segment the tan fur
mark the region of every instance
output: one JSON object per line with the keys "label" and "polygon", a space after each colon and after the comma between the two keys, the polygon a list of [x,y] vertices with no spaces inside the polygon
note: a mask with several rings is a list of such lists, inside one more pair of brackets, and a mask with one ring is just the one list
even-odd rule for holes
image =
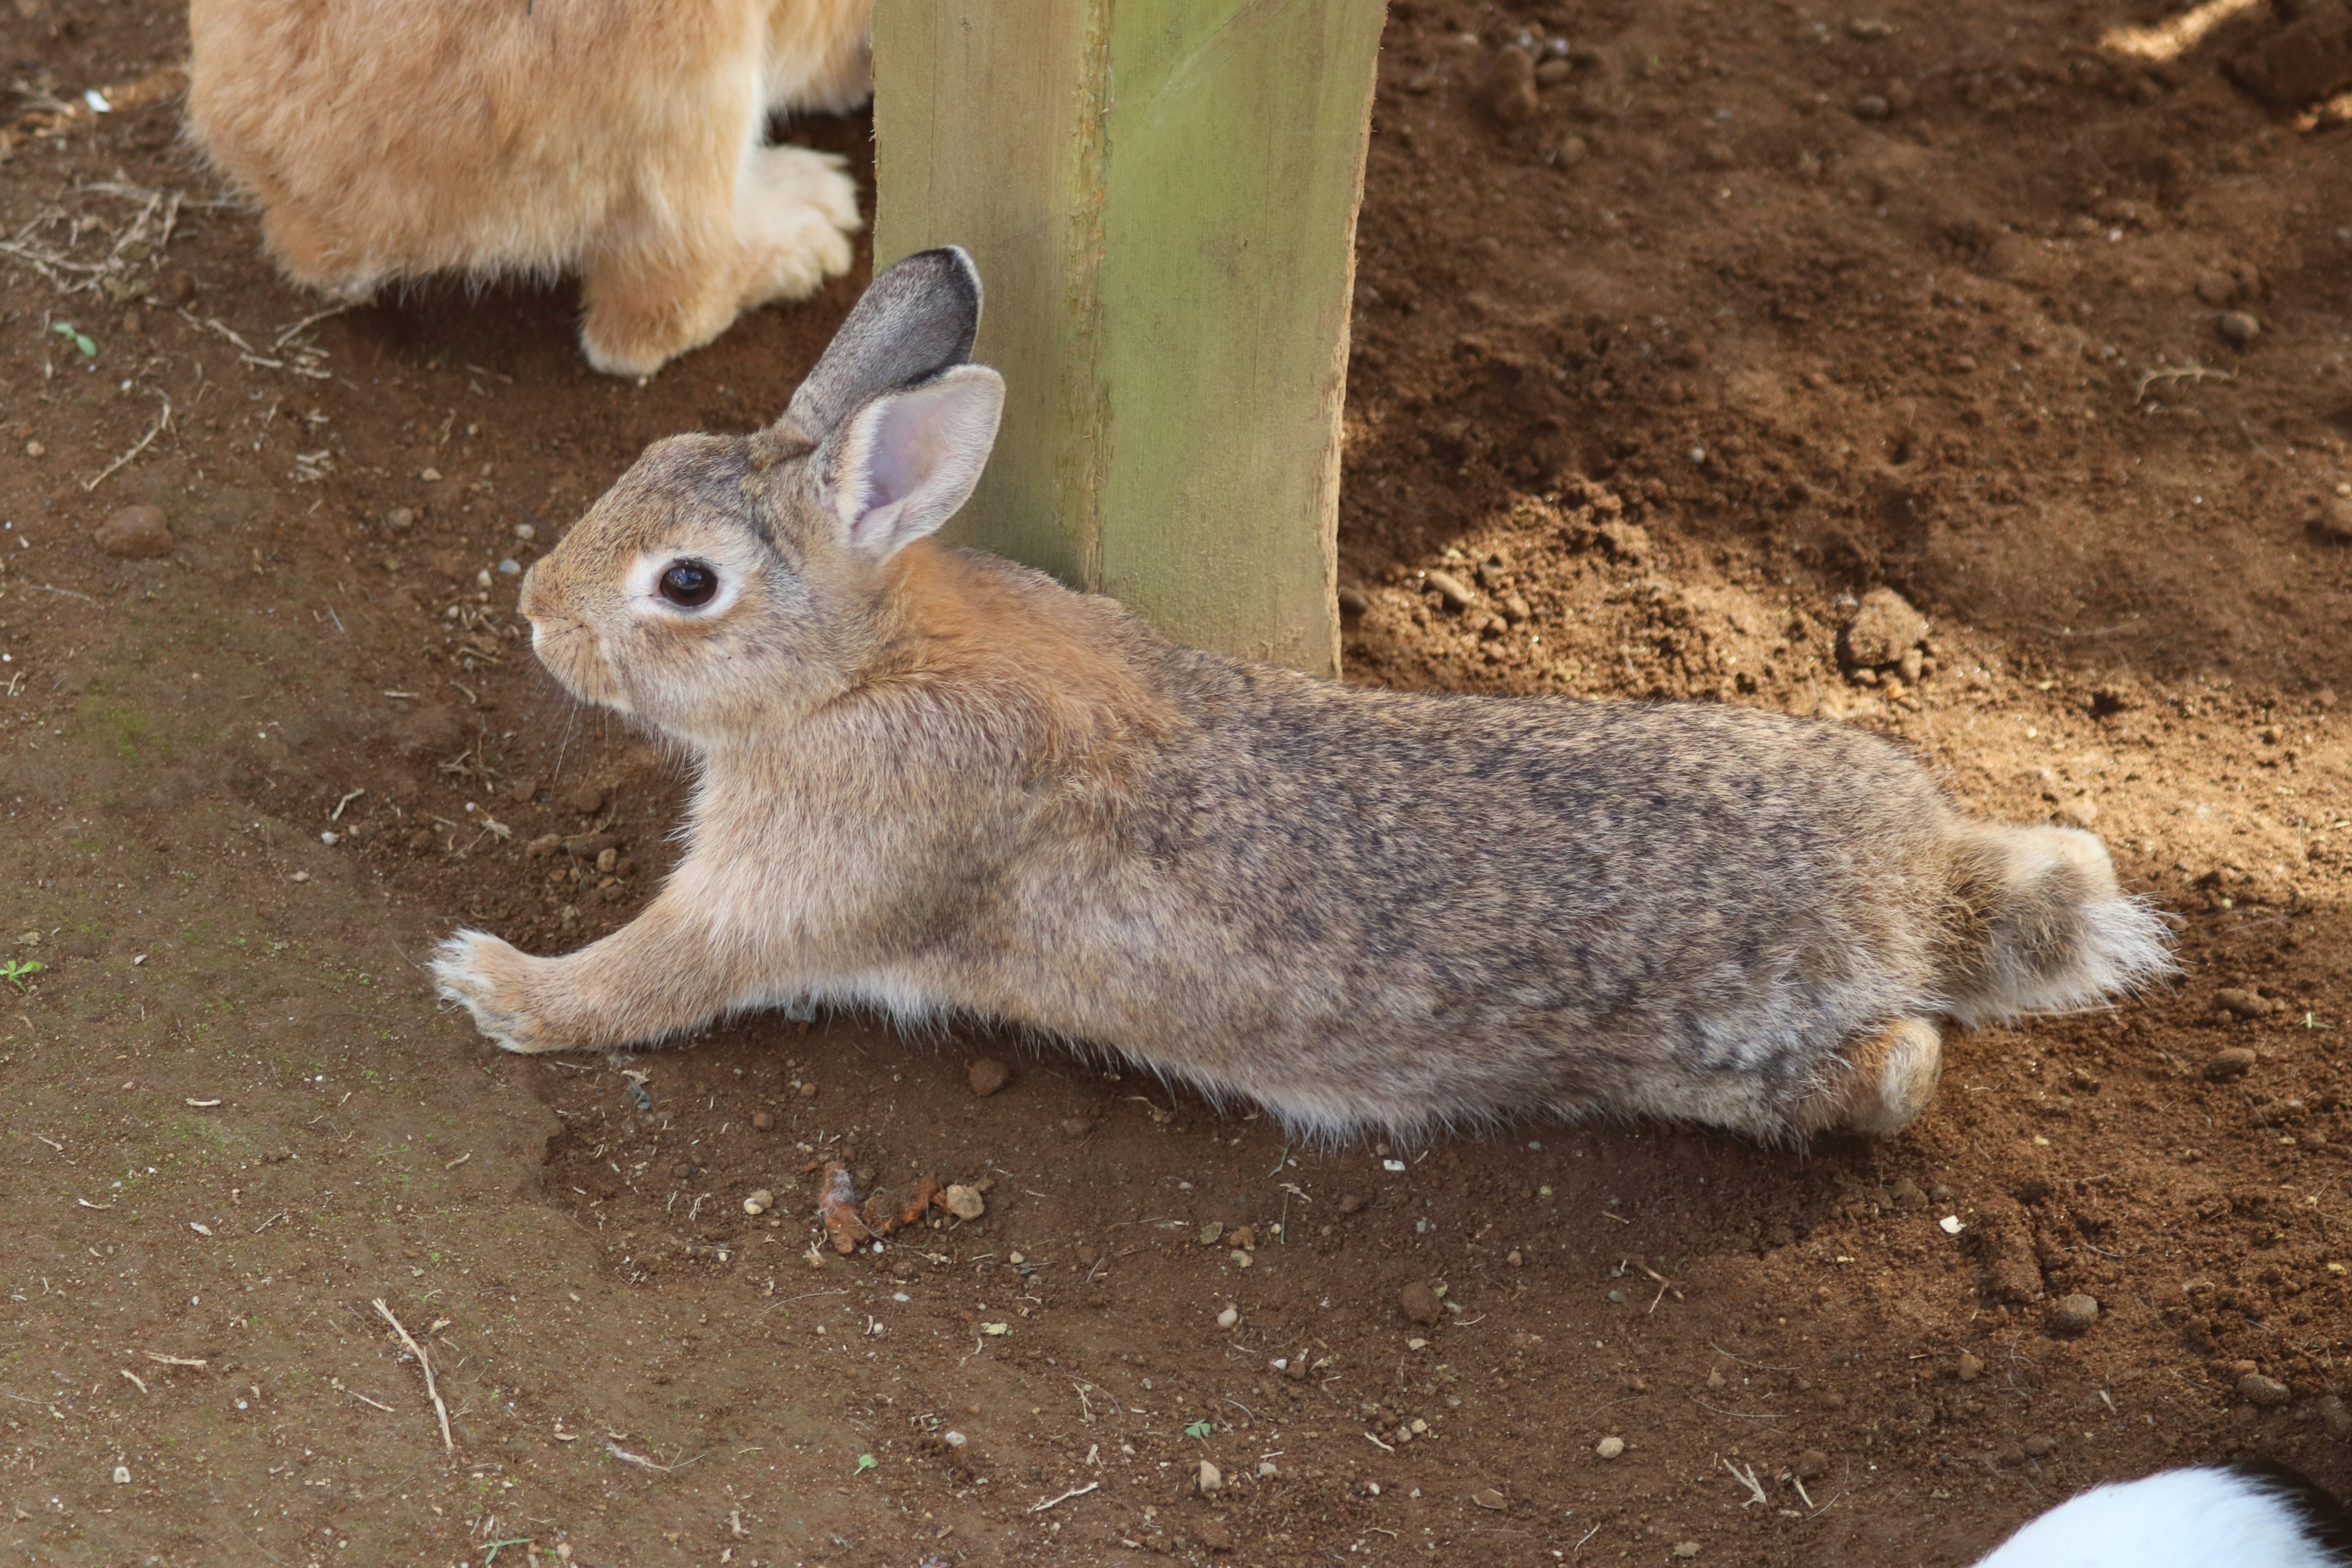
{"label": "tan fur", "polygon": [[[1891,742],[1841,727],[1734,708],[1439,697],[1361,689],[1170,646],[1120,608],[1003,561],[926,542],[976,479],[1003,384],[966,364],[980,298],[966,258],[934,251],[882,273],[775,427],[759,438],[679,437],[656,444],[525,580],[540,657],[574,693],[624,711],[691,749],[700,772],[678,868],[637,922],[573,954],[533,958],[483,932],[459,932],[436,960],[437,980],[499,1044],[519,1050],[642,1044],[787,998],[879,1006],[908,1019],[978,1014],[1106,1047],[1217,1097],[1255,1100],[1304,1131],[1420,1130],[1539,1111],[1656,1116],[1721,1125],[1765,1138],[1898,1131],[1929,1103],[1941,1067],[1936,1017],[2000,1017],[2130,990],[2168,967],[2162,930],[2087,834],[1973,820]],[[664,568],[707,570],[724,590],[691,609],[661,599]]]}
{"label": "tan fur", "polygon": [[436,273],[584,275],[583,350],[598,370],[636,376],[719,334],[744,308],[806,296],[850,266],[856,190],[835,157],[761,143],[769,112],[850,107],[871,90],[866,43],[871,0],[193,0],[189,130],[209,157],[262,206],[265,245],[291,279],[341,298],[363,298],[388,282]]}

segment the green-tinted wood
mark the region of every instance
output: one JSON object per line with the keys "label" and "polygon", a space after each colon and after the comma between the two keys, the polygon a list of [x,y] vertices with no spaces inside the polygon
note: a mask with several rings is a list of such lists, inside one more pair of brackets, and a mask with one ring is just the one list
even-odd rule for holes
{"label": "green-tinted wood", "polygon": [[1336,671],[1335,542],[1339,434],[1356,216],[1382,5],[1363,0],[879,0],[875,17],[879,261],[948,241],[972,250],[989,289],[978,353],[1005,373],[1012,392],[995,461],[954,535],[1043,566],[1076,586],[1116,595],[1178,641],[1325,673]]}

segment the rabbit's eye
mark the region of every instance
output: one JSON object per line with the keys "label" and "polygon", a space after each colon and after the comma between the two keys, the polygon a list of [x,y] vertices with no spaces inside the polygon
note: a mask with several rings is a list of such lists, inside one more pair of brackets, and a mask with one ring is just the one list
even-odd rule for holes
{"label": "rabbit's eye", "polygon": [[659,580],[659,591],[665,599],[676,605],[691,608],[704,605],[714,596],[719,585],[718,573],[697,562],[683,561],[671,564]]}

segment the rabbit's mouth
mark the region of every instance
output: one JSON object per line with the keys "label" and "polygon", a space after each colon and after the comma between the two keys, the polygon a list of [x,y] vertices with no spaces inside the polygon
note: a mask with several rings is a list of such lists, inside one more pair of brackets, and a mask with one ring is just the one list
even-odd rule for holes
{"label": "rabbit's mouth", "polygon": [[576,622],[536,620],[531,624],[533,654],[560,684],[575,698],[626,714],[634,710],[626,694],[596,647],[590,627]]}

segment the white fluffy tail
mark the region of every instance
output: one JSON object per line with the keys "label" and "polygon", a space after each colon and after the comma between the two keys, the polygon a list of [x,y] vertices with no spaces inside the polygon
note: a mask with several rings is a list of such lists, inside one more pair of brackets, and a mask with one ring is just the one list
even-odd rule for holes
{"label": "white fluffy tail", "polygon": [[2095,836],[2074,828],[1973,826],[1959,877],[1961,900],[1974,927],[1967,945],[1973,949],[1954,984],[1950,1012],[1962,1023],[1972,1024],[2029,1012],[2066,1010],[2137,990],[2174,971],[2169,931],[2150,902],[2121,892],[2107,851]]}

